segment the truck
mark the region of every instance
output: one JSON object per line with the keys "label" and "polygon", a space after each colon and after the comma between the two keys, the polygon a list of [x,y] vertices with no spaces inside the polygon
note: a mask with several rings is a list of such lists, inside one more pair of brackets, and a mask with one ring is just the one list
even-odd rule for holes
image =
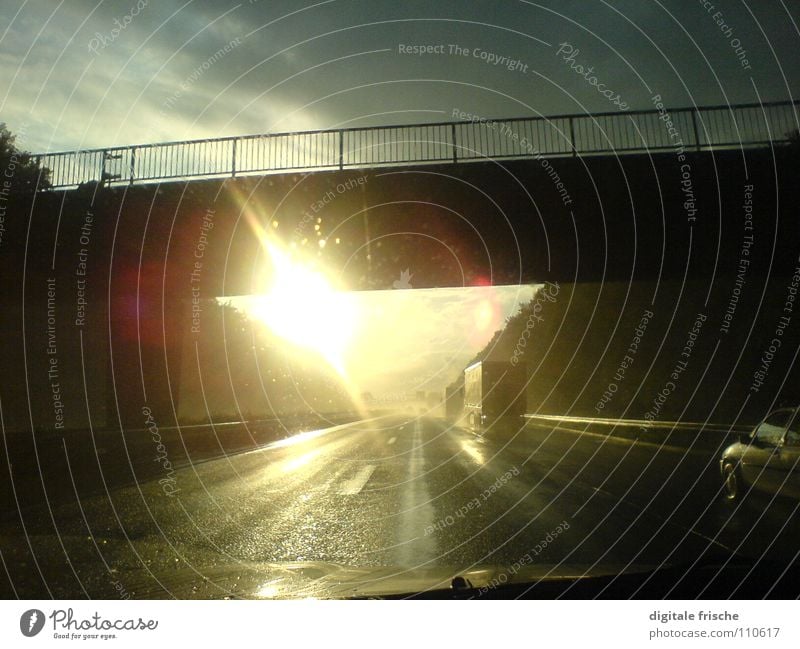
{"label": "truck", "polygon": [[468,425],[474,432],[481,434],[497,422],[504,420],[519,424],[519,420],[526,410],[527,372],[525,364],[513,364],[509,362],[483,360],[477,362],[464,369],[464,414]]}

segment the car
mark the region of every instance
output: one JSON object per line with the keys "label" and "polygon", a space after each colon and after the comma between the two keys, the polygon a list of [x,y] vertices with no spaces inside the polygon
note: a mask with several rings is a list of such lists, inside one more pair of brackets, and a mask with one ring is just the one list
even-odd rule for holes
{"label": "car", "polygon": [[768,494],[800,499],[800,407],[775,409],[750,432],[743,434],[737,442],[727,447],[722,453],[720,465],[726,500],[733,502],[739,501],[751,490]]}

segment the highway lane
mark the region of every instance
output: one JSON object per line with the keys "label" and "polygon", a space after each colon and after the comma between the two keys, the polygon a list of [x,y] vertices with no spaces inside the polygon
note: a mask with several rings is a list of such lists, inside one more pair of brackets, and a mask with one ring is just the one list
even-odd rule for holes
{"label": "highway lane", "polygon": [[[317,562],[362,568],[390,568],[400,571],[440,568],[452,576],[482,565],[507,566],[530,559],[551,575],[620,570],[694,561],[709,547],[741,548],[748,555],[777,554],[797,532],[793,503],[775,502],[764,517],[764,503],[735,509],[721,499],[716,456],[579,434],[550,426],[528,425],[523,430],[499,429],[481,438],[438,419],[392,416],[300,435],[263,449],[183,468],[169,481],[154,480],[67,502],[50,510],[40,507],[3,519],[0,541],[5,575],[3,595],[25,597],[107,597],[176,594],[175,581],[209,585],[221,571],[234,574],[239,566]],[[226,584],[211,593],[224,596],[230,589]]]}

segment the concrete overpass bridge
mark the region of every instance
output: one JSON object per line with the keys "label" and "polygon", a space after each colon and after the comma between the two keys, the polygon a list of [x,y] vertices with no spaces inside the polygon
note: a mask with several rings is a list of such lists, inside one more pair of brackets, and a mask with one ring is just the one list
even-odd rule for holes
{"label": "concrete overpass bridge", "polygon": [[[11,197],[6,214],[0,260],[0,298],[4,315],[0,350],[10,375],[26,378],[5,383],[1,397],[8,430],[29,428],[29,398],[36,426],[53,429],[47,350],[52,314],[61,375],[74,381],[62,396],[73,428],[96,425],[142,425],[142,405],[147,403],[163,422],[174,423],[180,400],[181,373],[198,349],[209,351],[196,336],[191,303],[253,292],[265,257],[250,225],[253,219],[285,245],[303,251],[354,290],[391,289],[406,270],[414,288],[556,281],[576,289],[563,291],[563,317],[553,335],[561,350],[548,352],[554,382],[568,365],[575,375],[552,394],[570,404],[572,386],[586,378],[602,352],[616,370],[618,346],[629,343],[625,331],[616,334],[614,314],[635,325],[646,305],[652,305],[661,320],[659,336],[683,345],[684,320],[691,324],[696,307],[706,310],[710,332],[718,329],[735,289],[742,294],[730,335],[709,336],[710,355],[718,342],[739,351],[715,356],[714,376],[727,376],[742,347],[761,353],[760,341],[745,343],[755,313],[767,332],[798,261],[798,148],[791,135],[797,124],[797,103],[507,120],[484,120],[467,116],[449,123],[267,135],[47,154],[39,161],[52,171],[52,190]],[[201,317],[200,328],[211,339],[226,340],[217,324]],[[744,245],[750,236],[745,284],[737,285]],[[249,347],[240,339],[241,350],[221,350],[245,359]],[[258,381],[258,372],[251,367],[249,382]]]}

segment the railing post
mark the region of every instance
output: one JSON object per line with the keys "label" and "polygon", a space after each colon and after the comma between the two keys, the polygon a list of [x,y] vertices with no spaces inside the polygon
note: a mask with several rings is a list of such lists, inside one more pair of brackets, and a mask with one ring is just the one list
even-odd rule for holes
{"label": "railing post", "polygon": [[570,116],[569,118],[570,132],[571,144],[573,152],[573,156],[576,157],[577,155],[577,148],[575,140],[574,121],[574,117]]}
{"label": "railing post", "polygon": [[106,169],[106,162],[108,155],[108,151],[104,149],[101,155],[101,162],[100,175],[98,180],[101,184],[105,181]]}
{"label": "railing post", "polygon": [[130,168],[130,185],[133,185],[135,177],[135,167],[136,151],[136,147],[131,147]]}
{"label": "railing post", "polygon": [[343,171],[344,163],[344,141],[343,143],[344,131],[339,129],[339,169]]}
{"label": "railing post", "polygon": [[232,139],[232,160],[231,177],[236,177],[236,165],[237,143],[237,139]]}
{"label": "railing post", "polygon": [[457,153],[456,130],[456,124],[455,122],[451,124],[452,153],[452,161],[454,164],[457,163]]}
{"label": "railing post", "polygon": [[695,146],[698,153],[701,149],[701,145],[699,135],[699,131],[697,121],[697,112],[696,108],[691,110],[692,119],[695,141]]}
{"label": "railing post", "polygon": [[34,156],[36,169],[38,169],[38,174],[36,187],[38,191],[38,189],[43,175],[44,170],[42,166],[42,157],[43,156],[39,155]]}

